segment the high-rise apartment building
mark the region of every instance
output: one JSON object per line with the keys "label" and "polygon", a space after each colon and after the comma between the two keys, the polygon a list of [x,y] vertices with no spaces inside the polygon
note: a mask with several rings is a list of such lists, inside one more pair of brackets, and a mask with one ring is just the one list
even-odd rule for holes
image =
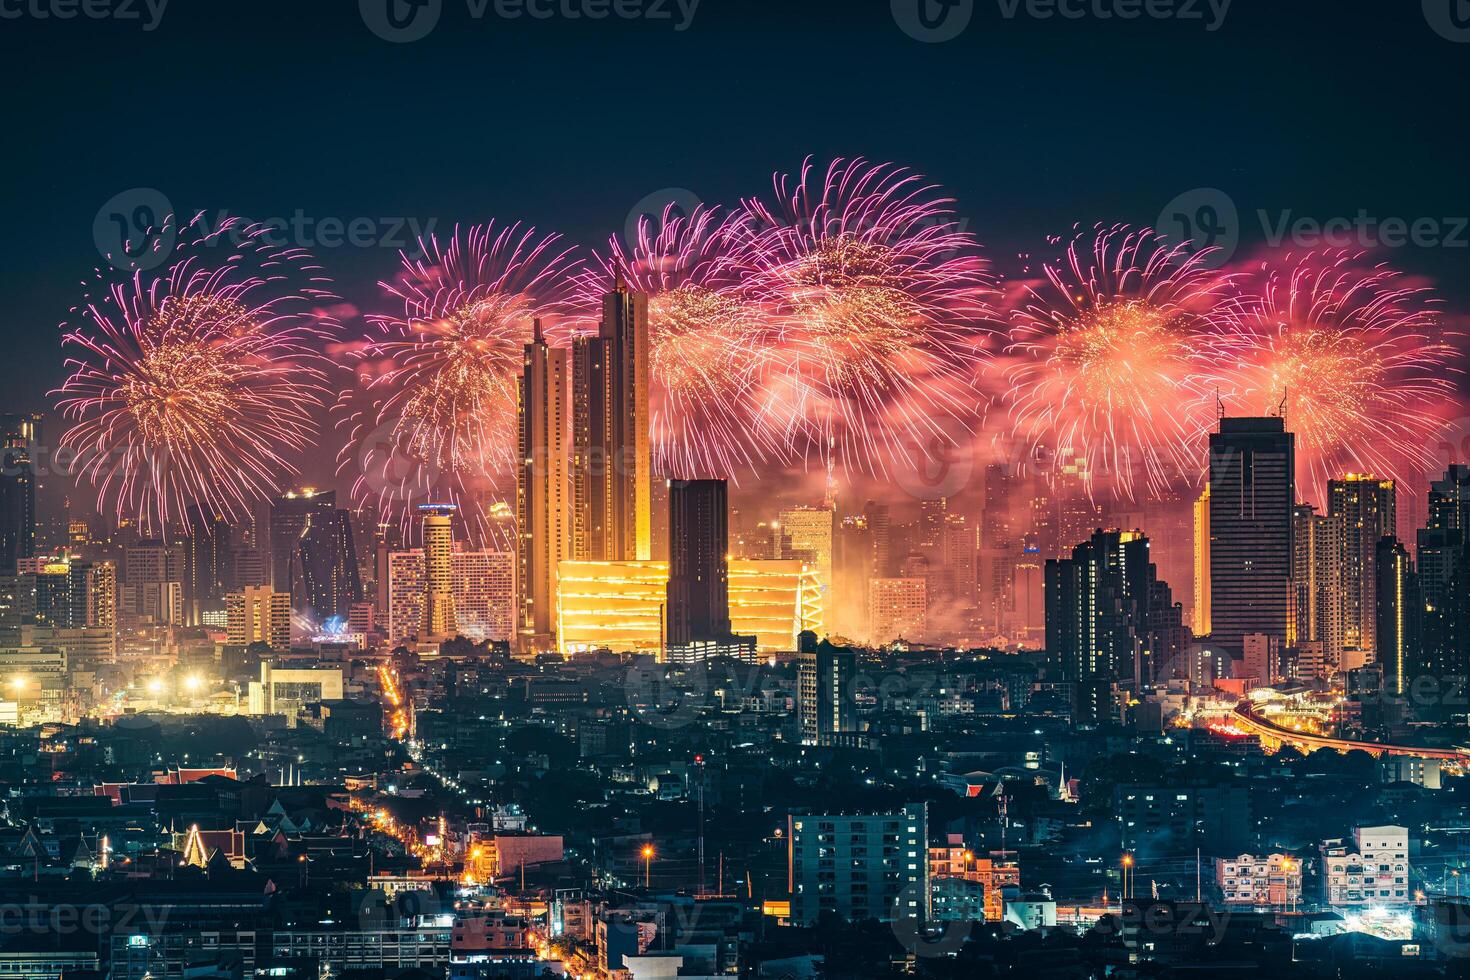
{"label": "high-rise apartment building", "polygon": [[1470,466],[1457,464],[1449,467],[1441,478],[1432,482],[1428,496],[1428,519],[1425,527],[1417,531],[1417,558],[1419,582],[1424,608],[1422,643],[1424,668],[1431,676],[1470,675]]}
{"label": "high-rise apartment building", "polygon": [[569,435],[568,390],[570,382],[567,351],[548,347],[537,319],[531,344],[525,345],[522,375],[519,384],[518,442],[520,452],[517,487],[518,579],[520,585],[517,626],[520,642],[533,653],[555,649],[556,579],[559,563],[571,557],[570,484],[568,480]]}
{"label": "high-rise apartment building", "polygon": [[[516,573],[517,556],[513,552],[456,550],[451,553],[451,593],[457,634],[476,641],[508,641],[514,637],[517,610]],[[423,631],[428,591],[423,548],[388,553],[385,572],[387,595],[386,622],[390,643],[399,644],[414,639],[427,640]]]}
{"label": "high-rise apartment building", "polygon": [[1342,538],[1342,605],[1341,624],[1343,649],[1376,651],[1376,581],[1375,564],[1379,541],[1397,535],[1397,513],[1395,483],[1368,475],[1351,474],[1328,483],[1328,515],[1340,522]]}
{"label": "high-rise apartment building", "polygon": [[1215,645],[1237,659],[1241,655],[1244,636],[1255,632],[1287,639],[1292,616],[1293,512],[1295,505],[1295,442],[1282,417],[1220,418],[1219,428],[1209,439],[1211,636]]}
{"label": "high-rise apartment building", "polygon": [[19,560],[34,557],[36,548],[36,482],[31,451],[36,439],[37,417],[30,415],[0,414],[0,576],[17,574]]}
{"label": "high-rise apartment building", "polygon": [[1205,636],[1211,633],[1210,608],[1212,597],[1210,574],[1210,487],[1207,483],[1201,495],[1194,504],[1194,594],[1193,615],[1191,625],[1196,635]]}
{"label": "high-rise apartment building", "polygon": [[286,493],[272,503],[270,518],[270,536],[273,589],[291,594],[292,608],[320,624],[334,617],[346,617],[352,604],[362,600],[362,588],[349,513],[336,507],[336,492],[306,488]]}
{"label": "high-rise apartment building", "polygon": [[572,350],[572,474],[573,496],[572,554],[575,559],[613,561],[650,560],[652,548],[652,465],[650,423],[648,296],[630,289],[619,274],[614,290],[604,295],[599,334],[575,339]]}
{"label": "high-rise apartment building", "polygon": [[1409,691],[1415,673],[1422,664],[1421,635],[1424,604],[1420,592],[1418,576],[1408,551],[1396,537],[1385,537],[1378,542],[1374,565],[1375,582],[1375,640],[1376,660],[1383,675],[1384,689],[1393,695],[1402,695]]}
{"label": "high-rise apartment building", "polygon": [[453,520],[455,510],[453,506],[425,505],[419,508],[422,515],[422,533],[424,564],[424,597],[419,637],[427,641],[451,638],[457,633],[454,587],[453,562],[454,549]]}
{"label": "high-rise apartment building", "polygon": [[885,814],[794,814],[788,817],[788,885],[792,900],[792,921],[805,926],[815,925],[823,913],[858,922],[873,919],[884,922],[907,919],[926,921],[930,915],[927,807],[923,803],[907,805],[902,811]]}
{"label": "high-rise apartment building", "polygon": [[228,588],[232,542],[232,528],[226,520],[196,505],[189,508],[187,514],[189,534],[185,542],[184,596],[186,621],[190,625],[202,625],[206,614],[224,611],[224,597]]}
{"label": "high-rise apartment building", "polygon": [[261,585],[230,593],[225,597],[228,643],[237,646],[246,646],[264,642],[273,652],[289,652],[291,644],[291,596]]}
{"label": "high-rise apartment building", "polygon": [[857,672],[857,655],[854,650],[835,646],[823,640],[814,652],[803,654],[798,663],[798,707],[804,744],[827,746],[834,744],[836,736],[856,730],[856,707],[853,681]]}
{"label": "high-rise apartment building", "polygon": [[1085,724],[1104,723],[1117,717],[1118,706],[1111,695],[1114,684],[1136,690],[1153,678],[1151,627],[1149,616],[1151,604],[1167,604],[1155,587],[1159,580],[1151,560],[1149,539],[1136,531],[1098,530],[1086,541],[1074,547],[1070,558],[1048,560],[1046,567],[1046,650],[1072,689],[1074,721]]}
{"label": "high-rise apartment building", "polygon": [[919,641],[925,639],[928,631],[928,596],[926,579],[920,577],[887,577],[872,579],[869,584],[869,601],[870,617],[869,642],[880,645],[887,644],[900,639]]}

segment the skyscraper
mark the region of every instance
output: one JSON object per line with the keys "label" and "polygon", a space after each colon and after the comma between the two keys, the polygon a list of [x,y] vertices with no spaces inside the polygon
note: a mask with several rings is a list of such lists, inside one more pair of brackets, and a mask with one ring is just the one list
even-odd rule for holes
{"label": "skyscraper", "polygon": [[424,599],[420,636],[428,641],[452,638],[457,632],[455,609],[453,556],[454,552],[453,519],[455,508],[445,505],[422,505],[419,509],[422,514],[422,538],[424,545]]}
{"label": "skyscraper", "polygon": [[1284,417],[1220,418],[1219,430],[1209,440],[1211,633],[1215,645],[1237,659],[1243,654],[1243,636],[1258,633],[1286,640],[1290,623],[1293,551],[1294,465],[1294,435],[1287,431]]}
{"label": "skyscraper", "polygon": [[16,575],[19,560],[34,557],[36,536],[36,487],[31,450],[36,434],[36,418],[30,415],[0,414],[0,575]]}
{"label": "skyscraper", "polygon": [[291,594],[292,608],[320,624],[333,617],[346,617],[352,604],[362,599],[362,590],[349,513],[337,508],[335,491],[320,491],[307,488],[286,493],[272,503],[270,519],[270,535],[273,589]]}
{"label": "skyscraper", "polygon": [[1210,487],[1208,483],[1194,505],[1194,601],[1191,625],[1196,635],[1205,636],[1211,633],[1210,607],[1212,596],[1210,576]]}
{"label": "skyscraper", "polygon": [[185,543],[184,593],[186,623],[200,626],[206,613],[223,613],[225,608],[224,601],[230,569],[232,529],[228,522],[221,517],[206,512],[196,504],[187,510],[189,535]]}
{"label": "skyscraper", "polygon": [[1413,675],[1419,668],[1422,653],[1419,648],[1421,623],[1424,610],[1417,576],[1408,552],[1396,537],[1385,537],[1378,541],[1374,563],[1375,583],[1375,627],[1376,659],[1383,673],[1385,691],[1400,696],[1408,690]]}
{"label": "skyscraper", "polygon": [[1457,464],[1449,467],[1443,477],[1432,482],[1428,496],[1428,522],[1417,534],[1418,575],[1424,608],[1422,644],[1425,670],[1435,677],[1470,674],[1470,467]]}
{"label": "skyscraper", "polygon": [[629,289],[620,274],[614,289],[604,296],[599,335],[575,339],[572,350],[573,382],[572,461],[573,490],[573,557],[582,560],[650,560],[652,548],[652,466],[649,405],[648,296]]}
{"label": "skyscraper", "polygon": [[1091,725],[1118,718],[1118,706],[1111,695],[1114,684],[1137,690],[1152,677],[1149,612],[1151,605],[1174,607],[1164,594],[1156,592],[1157,572],[1151,561],[1149,539],[1136,531],[1098,530],[1086,541],[1074,547],[1071,557],[1046,561],[1046,648],[1049,657],[1072,688],[1074,722]]}
{"label": "skyscraper", "polygon": [[1323,662],[1334,670],[1342,665],[1344,646],[1344,522],[1341,516],[1322,515],[1311,504],[1298,504],[1293,511],[1292,609],[1286,643],[1297,648],[1306,643],[1319,644]]}
{"label": "skyscraper", "polygon": [[519,383],[519,463],[517,489],[518,563],[518,630],[523,644],[534,653],[555,649],[557,571],[560,561],[570,558],[570,518],[567,475],[568,437],[567,390],[569,381],[567,351],[548,347],[537,319],[532,342],[525,346],[522,378]]}
{"label": "skyscraper", "polygon": [[779,512],[779,518],[783,538],[790,541],[790,552],[779,556],[785,558],[803,558],[816,566],[821,577],[823,588],[830,590],[833,582],[833,542],[835,527],[835,513],[829,509],[822,507],[799,507]]}
{"label": "skyscraper", "polygon": [[854,650],[822,641],[813,653],[803,654],[798,663],[798,704],[803,741],[807,744],[829,746],[834,743],[836,735],[856,730],[856,703],[852,685],[857,672],[857,657]]}
{"label": "skyscraper", "polygon": [[700,641],[720,643],[729,639],[731,634],[728,583],[727,487],[725,480],[674,480],[669,483],[670,521],[670,572],[667,590],[667,642],[672,648]]}
{"label": "skyscraper", "polygon": [[1342,524],[1342,641],[1344,649],[1373,652],[1376,648],[1376,581],[1375,565],[1379,543],[1383,538],[1396,536],[1397,520],[1395,484],[1390,480],[1381,480],[1370,475],[1350,474],[1341,479],[1330,481],[1328,487],[1328,514]]}

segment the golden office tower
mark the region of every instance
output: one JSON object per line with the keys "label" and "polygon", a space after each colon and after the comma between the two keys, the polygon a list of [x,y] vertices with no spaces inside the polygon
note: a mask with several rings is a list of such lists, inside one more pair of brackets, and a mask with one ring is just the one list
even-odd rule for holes
{"label": "golden office tower", "polygon": [[575,339],[572,350],[573,380],[572,469],[573,477],[573,558],[581,560],[608,561],[649,561],[652,550],[652,470],[649,409],[648,296],[629,289],[619,273],[615,288],[604,296],[599,335]]}

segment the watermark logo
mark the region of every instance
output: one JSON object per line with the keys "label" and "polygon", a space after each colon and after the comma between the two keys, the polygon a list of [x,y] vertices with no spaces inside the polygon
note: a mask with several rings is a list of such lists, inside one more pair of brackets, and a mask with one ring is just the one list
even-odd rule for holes
{"label": "watermark logo", "polygon": [[371,32],[383,40],[396,44],[409,43],[423,39],[437,26],[443,11],[443,0],[359,0],[360,13],[365,24]]}
{"label": "watermark logo", "polygon": [[1422,0],[1422,7],[1425,18],[1430,27],[1443,38],[1456,43],[1470,43],[1470,0]]}
{"label": "watermark logo", "polygon": [[169,220],[174,209],[167,196],[155,188],[137,187],[116,194],[100,207],[94,219],[93,239],[100,255],[116,270],[129,272],[146,271],[156,267],[168,259],[176,243],[177,231],[175,223]]}
{"label": "watermark logo", "polygon": [[651,192],[635,203],[628,213],[623,226],[623,241],[630,252],[635,249],[640,239],[640,229],[647,226],[649,239],[656,238],[666,219],[682,217],[686,219],[703,207],[702,199],[693,191],[683,187],[668,187]]}
{"label": "watermark logo", "polygon": [[955,39],[968,27],[974,12],[974,0],[891,0],[890,5],[893,18],[902,31],[915,40],[926,43],[940,43]]}
{"label": "watermark logo", "polygon": [[923,421],[903,432],[899,452],[891,473],[894,484],[919,500],[936,500],[953,496],[969,484],[975,470],[974,436],[959,420],[942,418]]}
{"label": "watermark logo", "polygon": [[1203,264],[1217,268],[1229,261],[1239,246],[1241,225],[1238,210],[1232,198],[1220,188],[1206,187],[1187,191],[1175,197],[1161,210],[1154,229],[1175,242],[1189,242],[1195,250],[1209,252],[1201,260]]}
{"label": "watermark logo", "polygon": [[654,657],[645,655],[634,660],[625,678],[625,690],[630,708],[641,723],[668,730],[686,727],[696,719],[708,687],[706,671],[701,668],[682,670],[658,663]]}
{"label": "watermark logo", "polygon": [[1268,246],[1310,249],[1446,248],[1470,248],[1470,216],[1378,216],[1363,208],[1351,215],[1315,216],[1298,214],[1290,208],[1280,210],[1256,209],[1248,219],[1242,215],[1232,197],[1218,188],[1201,187],[1177,195],[1160,212],[1154,228],[1177,241],[1191,242],[1198,250],[1210,249],[1206,264],[1219,267],[1235,254],[1248,224]]}

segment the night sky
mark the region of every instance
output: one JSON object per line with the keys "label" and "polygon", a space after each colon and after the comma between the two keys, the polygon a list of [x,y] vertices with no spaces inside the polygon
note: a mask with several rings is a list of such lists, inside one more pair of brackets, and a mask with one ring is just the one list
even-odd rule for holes
{"label": "night sky", "polygon": [[[368,31],[355,0],[173,0],[152,32],[135,20],[41,19],[9,15],[62,0],[0,0],[0,69],[6,86],[5,233],[0,240],[0,325],[9,355],[5,408],[42,408],[63,374],[57,327],[98,258],[92,224],[106,200],[135,186],[159,189],[179,212],[222,209],[254,217],[371,218],[386,232],[395,217],[451,225],[517,217],[590,244],[621,228],[635,203],[664,188],[686,188],[710,203],[766,190],[772,170],[796,168],[804,156],[860,155],[910,164],[944,184],[1001,267],[1079,221],[1155,222],[1169,200],[1198,186],[1223,188],[1241,211],[1245,250],[1262,238],[1257,208],[1273,215],[1444,218],[1467,214],[1465,108],[1470,48],[1432,31],[1418,0],[1235,0],[1218,31],[1197,20],[1066,20],[1003,15],[1011,0],[977,0],[969,28],[947,43],[920,43],[900,30],[888,0],[702,0],[686,31],[667,20],[471,19],[464,0],[447,0],[438,28],[417,43],[389,44]],[[319,249],[345,297],[362,310],[381,303],[375,283],[396,267],[389,247]],[[1468,231],[1455,247],[1387,249],[1385,259],[1434,280],[1457,307],[1470,302]]]}

